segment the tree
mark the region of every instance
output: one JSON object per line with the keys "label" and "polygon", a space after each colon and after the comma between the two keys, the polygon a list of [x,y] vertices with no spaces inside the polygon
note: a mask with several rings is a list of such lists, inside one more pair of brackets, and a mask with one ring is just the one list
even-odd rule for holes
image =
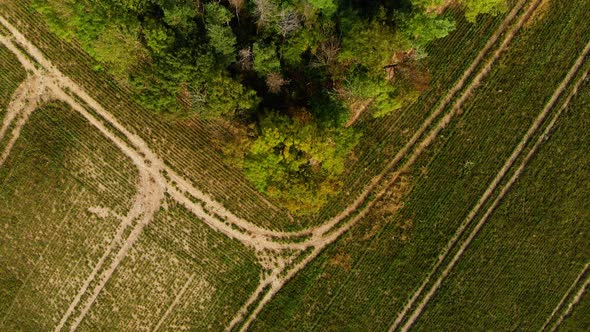
{"label": "tree", "polygon": [[206,17],[206,29],[210,44],[215,51],[224,58],[226,66],[235,60],[236,46],[237,41],[236,37],[228,24],[231,21],[232,15],[226,8],[215,2],[212,2],[205,5]]}
{"label": "tree", "polygon": [[260,76],[264,77],[272,72],[279,72],[281,67],[280,62],[277,56],[274,45],[264,45],[260,43],[254,43],[253,48],[253,68]]}
{"label": "tree", "polygon": [[263,116],[260,121],[260,135],[248,148],[244,161],[244,168],[245,174],[257,187],[279,201],[290,210],[295,213],[310,213],[316,211],[325,204],[328,198],[339,190],[340,184],[338,176],[344,172],[344,164],[349,153],[358,143],[360,135],[353,130],[347,130],[341,127],[321,128],[314,122],[305,123],[272,112]]}

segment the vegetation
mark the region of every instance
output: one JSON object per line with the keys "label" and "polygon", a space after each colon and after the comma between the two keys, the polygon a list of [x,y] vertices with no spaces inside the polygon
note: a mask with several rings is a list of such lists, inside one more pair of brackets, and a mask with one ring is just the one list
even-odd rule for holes
{"label": "vegetation", "polygon": [[[89,272],[88,266],[98,260],[105,246],[104,239],[111,237],[119,221],[114,215],[110,214],[100,217],[90,211],[102,207],[115,214],[124,214],[130,207],[130,201],[135,193],[135,184],[137,173],[130,164],[103,136],[65,105],[55,103],[42,108],[33,113],[5,164],[0,167],[0,226],[3,230],[0,236],[0,293],[3,299],[0,309],[3,318],[0,330],[51,330],[84,278]],[[88,264],[76,264],[83,261]]]}
{"label": "vegetation", "polygon": [[[426,55],[425,47],[432,40],[446,36],[455,26],[452,20],[429,10],[432,6],[441,5],[441,1],[376,1],[366,4],[357,1],[313,0],[286,1],[270,0],[216,2],[168,1],[73,1],[37,0],[34,7],[44,15],[53,31],[66,40],[76,39],[86,51],[101,64],[97,69],[105,69],[133,90],[137,100],[148,108],[178,117],[197,116],[204,119],[232,118],[234,126],[250,126],[247,137],[237,137],[224,148],[238,165],[243,165],[245,175],[256,187],[282,202],[293,212],[307,213],[316,212],[328,197],[339,191],[336,179],[348,153],[356,145],[347,137],[358,137],[353,128],[344,130],[350,112],[350,126],[369,103],[374,117],[382,117],[412,102],[428,84],[427,70],[415,64]],[[308,142],[329,142],[338,153],[327,153],[320,158],[304,149],[298,149],[296,164],[280,157],[282,146],[271,145],[265,133],[281,130],[283,134],[299,132],[302,127],[312,128]],[[477,7],[475,0],[464,3],[470,15],[491,11],[490,7]],[[252,174],[255,167],[264,174]],[[286,177],[268,175],[286,173]]]}
{"label": "vegetation", "polygon": [[[464,329],[475,325],[483,330],[488,329],[506,330],[517,324],[535,329],[540,328],[590,259],[590,234],[586,232],[590,209],[588,202],[589,188],[577,185],[590,180],[590,174],[586,171],[590,165],[590,152],[582,147],[590,145],[590,137],[579,135],[580,130],[590,125],[590,111],[587,104],[590,100],[590,85],[586,85],[575,100],[552,134],[550,139],[527,168],[525,173],[507,196],[477,238],[446,281],[416,326],[417,330],[447,329],[451,328]],[[484,305],[470,305],[468,310],[464,310],[466,303],[483,303]],[[564,195],[553,195],[554,188],[559,188]],[[494,307],[493,316],[486,308]],[[493,285],[492,287],[482,289],[482,285]]]}
{"label": "vegetation", "polygon": [[[253,326],[253,330],[323,330],[335,326],[346,326],[351,329],[387,330],[410,297],[423,281],[448,242],[499,170],[534,118],[541,110],[587,42],[588,26],[581,27],[588,4],[554,1],[552,9],[539,24],[524,29],[467,104],[463,106],[463,114],[448,126],[408,173],[412,191],[406,194],[401,209],[387,196],[372,212],[321,254],[287,284],[265,308]],[[511,329],[516,321],[534,329],[542,325],[547,315],[525,311],[539,304],[549,314],[588,259],[587,235],[582,230],[588,205],[558,198],[548,168],[545,175],[538,175],[521,186],[522,196],[503,207],[503,223],[489,219],[490,234],[484,238],[489,250],[472,248],[480,254],[471,274],[456,265],[457,277],[446,279],[440,291],[447,287],[445,298],[437,298],[438,310],[455,308],[458,314],[443,329],[471,330],[484,325],[489,329]],[[554,154],[543,146],[535,166],[530,170],[536,172],[551,164],[553,171],[575,168],[577,176],[564,170],[562,184],[573,190],[585,168],[580,159],[588,159],[584,143],[573,143],[571,139],[587,122],[581,116],[563,118],[562,123],[573,123],[554,150],[563,149],[563,144],[573,144],[568,155],[553,159]],[[545,284],[551,296],[536,296],[534,289],[537,275],[553,279]],[[433,330],[443,318],[442,310],[440,316],[423,317],[422,330]],[[517,218],[529,216],[544,220],[543,225],[528,233],[534,222],[523,224]],[[510,263],[510,275],[503,276],[508,257],[514,253],[516,261]],[[560,263],[545,274],[545,260]],[[566,207],[553,207],[551,202],[563,201],[570,213],[563,216]],[[457,32],[462,37],[478,38],[476,33]],[[470,286],[469,296],[460,292],[468,282]],[[506,246],[522,245],[517,254]],[[448,53],[455,54],[455,49],[444,41]],[[495,288],[496,274],[502,281],[502,286]],[[482,293],[482,284],[488,285],[489,293]],[[484,312],[498,314],[496,318],[484,316]],[[585,188],[576,197],[587,195]],[[547,25],[560,31],[558,36]],[[513,286],[512,280],[518,280],[519,286]],[[557,220],[563,220],[563,224],[555,224]],[[480,271],[483,279],[476,277]],[[444,54],[432,54],[442,58]],[[563,257],[559,252],[567,250]]]}
{"label": "vegetation", "polygon": [[[109,282],[81,327],[86,330],[124,330],[129,326],[155,326],[161,317],[166,307],[170,305],[183,287],[188,283],[182,305],[162,323],[161,330],[174,330],[178,326],[190,326],[194,330],[223,330],[234,314],[247,299],[256,286],[260,268],[253,253],[239,243],[213,231],[180,205],[172,200],[167,200],[168,210],[163,209],[159,212],[118,269],[118,272]],[[121,305],[120,310],[112,311]]]}
{"label": "vegetation", "polygon": [[[392,171],[400,179],[378,199],[374,192],[354,210],[350,203],[410,139],[480,51],[503,18],[475,15],[480,12],[497,13],[505,9],[503,2],[458,0],[370,1],[179,1],[133,0],[81,1],[33,0],[38,11],[31,10],[29,0],[0,2],[0,15],[14,25],[63,72],[97,100],[106,111],[171,169],[245,222],[240,224],[211,210],[197,212],[206,201],[187,193],[194,206],[167,194],[144,229],[138,219],[124,218],[147,206],[132,199],[150,194],[136,168],[110,140],[130,140],[93,106],[83,107],[107,129],[102,132],[64,103],[55,101],[41,106],[22,127],[21,133],[0,172],[0,331],[53,330],[87,279],[90,283],[62,331],[80,316],[80,330],[225,330],[242,307],[248,315],[273,294],[246,331],[386,330],[421,284],[429,280],[420,301],[460,247],[445,248],[589,40],[590,30],[586,18],[590,2],[550,0],[525,24],[451,120],[408,169]],[[590,278],[590,239],[587,231],[590,136],[583,134],[590,125],[590,86],[587,80],[548,136],[536,131],[533,140],[542,139],[540,148],[477,234],[471,223],[458,238],[458,246],[475,236],[412,327],[416,330],[539,329],[548,317],[552,325],[566,313],[558,330],[588,330],[589,288],[576,304],[572,298]],[[9,98],[27,74],[10,51],[0,45],[0,119],[4,119]],[[288,231],[317,226],[345,210],[362,217],[355,224],[344,218],[325,238],[310,235],[266,236],[276,230]],[[302,262],[325,240],[329,245],[280,289],[274,288],[289,271],[281,271],[282,265]],[[85,315],[78,315],[113,260],[121,258]],[[430,280],[426,277],[443,252],[449,253]],[[278,203],[305,217],[293,217],[273,204]],[[38,10],[61,37],[48,32]],[[268,276],[270,282],[257,297],[255,291]],[[203,43],[188,47],[191,32]],[[271,250],[252,245],[269,240]],[[561,306],[556,306],[571,286],[573,290]],[[218,231],[215,220],[233,232]],[[566,101],[560,97],[550,116]],[[239,242],[251,235],[255,241],[245,245]],[[336,239],[330,238],[345,226],[350,226]],[[286,249],[280,246],[303,245],[304,249]],[[1,154],[9,138],[0,139]],[[505,180],[490,195],[494,200]],[[0,23],[0,35],[10,34]],[[449,105],[436,120],[450,113]],[[131,242],[130,229],[139,231]],[[242,319],[233,331],[247,325]],[[161,112],[150,112],[135,102]],[[125,229],[122,240],[114,235]],[[500,45],[499,40],[483,61]],[[581,70],[590,70],[588,59]],[[105,250],[113,242],[116,250]]]}

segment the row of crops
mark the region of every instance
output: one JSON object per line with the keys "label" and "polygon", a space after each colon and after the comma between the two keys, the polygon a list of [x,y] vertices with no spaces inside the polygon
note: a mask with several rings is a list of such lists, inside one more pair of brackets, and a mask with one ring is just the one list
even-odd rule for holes
{"label": "row of crops", "polygon": [[[590,27],[583,20],[590,4],[577,2],[553,1],[551,9],[541,22],[524,28],[475,94],[462,109],[463,114],[442,132],[435,144],[422,155],[410,172],[413,190],[407,197],[401,210],[392,214],[376,210],[330,247],[289,283],[265,309],[254,324],[254,330],[329,329],[334,326],[348,326],[352,328],[387,329],[421,283],[454,233],[497,173],[536,116],[543,108],[587,42]],[[560,294],[554,294],[553,302],[559,301]],[[513,321],[518,321],[518,316],[512,316]],[[549,248],[547,255],[555,253]]]}

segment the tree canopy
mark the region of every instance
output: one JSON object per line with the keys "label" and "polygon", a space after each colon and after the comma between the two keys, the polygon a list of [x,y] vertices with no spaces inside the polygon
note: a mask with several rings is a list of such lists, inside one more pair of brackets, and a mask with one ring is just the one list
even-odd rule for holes
{"label": "tree canopy", "polygon": [[[317,210],[339,187],[338,175],[342,173],[346,157],[361,137],[354,127],[344,126],[351,115],[359,112],[355,105],[370,104],[369,111],[376,117],[385,116],[411,102],[428,83],[428,75],[416,65],[425,54],[428,42],[446,36],[455,26],[452,17],[428,10],[434,6],[444,5],[444,0],[215,0],[35,0],[35,8],[44,15],[52,30],[62,38],[77,41],[100,64],[94,69],[107,71],[134,92],[136,100],[148,109],[178,117],[196,116],[213,120],[223,118],[233,121],[234,125],[255,128],[254,133],[239,146],[231,146],[225,149],[256,187],[282,202],[293,211],[308,212]],[[505,9],[505,0],[456,0],[466,11],[466,17],[473,22],[479,13],[496,13]]]}

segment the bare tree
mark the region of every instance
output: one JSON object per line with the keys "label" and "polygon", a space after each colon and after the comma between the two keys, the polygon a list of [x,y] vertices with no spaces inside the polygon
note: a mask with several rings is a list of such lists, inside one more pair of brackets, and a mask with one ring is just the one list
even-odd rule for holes
{"label": "bare tree", "polygon": [[252,48],[251,50],[250,46],[239,51],[239,58],[238,62],[242,70],[249,70],[252,68],[253,64],[253,57]]}
{"label": "bare tree", "polygon": [[278,24],[280,30],[283,37],[286,37],[299,29],[301,25],[301,21],[299,16],[296,12],[292,11],[284,11],[280,13],[280,18]]}
{"label": "bare tree", "polygon": [[258,20],[257,24],[260,26],[266,26],[272,19],[272,17],[276,15],[277,9],[274,3],[270,0],[253,0],[256,7],[255,11],[257,16],[258,16]]}
{"label": "bare tree", "polygon": [[266,79],[266,83],[270,93],[278,93],[280,92],[282,87],[290,81],[286,80],[281,74],[277,73],[271,73],[267,75]]}
{"label": "bare tree", "polygon": [[229,4],[235,9],[236,13],[237,13],[241,10],[245,3],[245,1],[243,0],[228,0]]}
{"label": "bare tree", "polygon": [[320,43],[317,51],[315,55],[316,59],[310,64],[314,67],[332,66],[336,62],[338,54],[340,50],[340,44],[337,38],[332,36],[327,40]]}

